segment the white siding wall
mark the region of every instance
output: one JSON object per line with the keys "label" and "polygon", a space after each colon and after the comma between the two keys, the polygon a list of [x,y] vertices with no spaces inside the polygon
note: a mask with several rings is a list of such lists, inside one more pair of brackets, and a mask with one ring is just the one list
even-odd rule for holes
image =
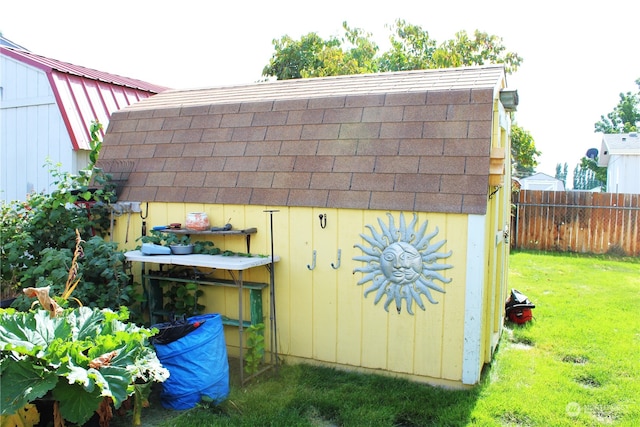
{"label": "white siding wall", "polygon": [[62,170],[73,172],[78,171],[77,154],[72,150],[72,145],[47,77],[44,72],[2,55],[0,66],[0,87],[2,87],[0,103],[0,200],[24,200],[30,191],[50,191],[52,179],[45,164],[48,157],[53,163],[62,163]]}
{"label": "white siding wall", "polygon": [[611,193],[623,193],[640,194],[640,155],[612,155],[608,162],[607,179],[607,191]]}

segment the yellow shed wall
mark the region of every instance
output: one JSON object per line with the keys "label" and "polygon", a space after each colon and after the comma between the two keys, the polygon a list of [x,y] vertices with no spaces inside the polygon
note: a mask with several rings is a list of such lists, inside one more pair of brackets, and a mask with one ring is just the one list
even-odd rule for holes
{"label": "yellow shed wall", "polygon": [[[213,225],[221,225],[229,221],[237,228],[257,227],[258,232],[251,236],[251,253],[270,254],[269,214],[263,210],[276,208],[280,212],[273,213],[274,251],[281,258],[275,268],[275,292],[278,350],[283,357],[394,373],[429,382],[445,381],[460,382],[463,359],[467,229],[467,215],[453,214],[418,213],[415,229],[428,220],[427,234],[439,228],[439,233],[430,240],[432,244],[446,239],[446,243],[438,252],[453,251],[450,257],[437,261],[454,267],[440,272],[452,281],[448,283],[435,282],[446,290],[445,294],[431,291],[438,304],[432,304],[423,297],[426,311],[413,304],[414,315],[408,314],[404,303],[399,314],[392,302],[387,313],[383,308],[385,296],[374,306],[375,291],[364,297],[364,292],[373,282],[356,285],[364,274],[353,270],[365,264],[352,258],[364,254],[355,244],[367,245],[359,234],[370,235],[367,225],[380,229],[378,219],[388,226],[387,211],[340,210],[291,207],[150,203],[147,207],[143,202],[142,213],[147,215],[147,229],[174,222],[184,222],[187,212],[202,211],[207,213]],[[205,294],[203,299],[207,312],[217,312],[235,318],[238,313],[238,295],[236,289],[203,287]],[[142,222],[140,214],[132,214],[129,220],[129,235],[126,239],[127,214],[118,218],[114,237],[119,243],[128,239],[127,250],[139,245]],[[246,252],[245,239],[237,236],[206,236],[223,250]],[[237,354],[238,335],[236,328],[225,326],[225,333],[230,355]],[[256,268],[245,272],[244,280],[269,282],[268,269]],[[269,293],[266,289],[263,294],[264,324],[269,325]],[[245,316],[250,312],[249,298],[245,296],[243,310]],[[319,217],[326,214],[326,228],[321,228]],[[413,219],[413,212],[404,212],[407,224]],[[392,212],[395,224],[399,224],[400,212]],[[315,269],[309,269],[313,261],[313,250],[316,254]],[[271,340],[267,326],[266,344],[268,348]],[[225,272],[215,272],[219,276],[229,278]],[[134,271],[139,275],[139,266],[134,266]]]}

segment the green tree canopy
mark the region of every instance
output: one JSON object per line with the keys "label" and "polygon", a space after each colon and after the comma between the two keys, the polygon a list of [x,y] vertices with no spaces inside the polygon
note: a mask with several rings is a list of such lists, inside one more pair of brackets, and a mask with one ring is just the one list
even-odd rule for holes
{"label": "green tree canopy", "polygon": [[310,32],[296,41],[287,35],[273,40],[274,52],[268,64],[263,70],[263,77],[275,77],[279,80],[312,77],[423,69],[445,68],[489,64],[504,64],[506,73],[515,72],[523,60],[517,53],[507,51],[500,37],[476,30],[472,37],[464,31],[457,32],[454,38],[440,43],[430,37],[429,33],[421,27],[399,19],[390,28],[392,32],[390,38],[391,46],[389,50],[378,55],[379,47],[372,39],[372,35],[359,28],[351,28],[343,21],[344,36],[340,38],[333,36],[325,40],[316,33]]}
{"label": "green tree canopy", "polygon": [[264,67],[262,74],[267,77],[275,77],[279,80],[340,75],[360,74],[378,71],[375,56],[379,49],[377,45],[370,40],[371,35],[358,28],[350,28],[345,21],[342,26],[345,32],[344,38],[340,39],[333,37],[325,40],[315,33],[311,33],[302,36],[298,41],[286,35],[272,41],[275,51],[268,65]]}
{"label": "green tree canopy", "polygon": [[640,120],[640,77],[634,82],[638,87],[638,92],[634,93],[630,91],[626,93],[619,93],[620,100],[617,106],[609,113],[606,116],[602,115],[600,121],[595,123],[595,132],[601,132],[607,134],[628,133],[637,131]]}
{"label": "green tree canopy", "polygon": [[534,140],[529,131],[525,130],[515,123],[513,123],[511,130],[511,148],[512,168],[514,176],[519,177],[525,177],[533,174],[537,165],[538,165],[537,157],[542,153],[536,149]]}
{"label": "green tree canopy", "polygon": [[600,168],[605,169],[604,182],[601,178],[603,176],[598,176],[599,174],[591,168],[589,164],[584,161],[589,159],[583,158],[581,163],[575,167],[573,175],[573,188],[576,190],[591,190],[600,186],[603,186],[606,179],[606,168]]}
{"label": "green tree canopy", "polygon": [[568,173],[568,163],[565,162],[563,167],[560,163],[557,163],[556,167],[556,171],[555,178],[561,180],[565,186],[565,188],[567,188],[566,183],[567,185],[566,180]]}

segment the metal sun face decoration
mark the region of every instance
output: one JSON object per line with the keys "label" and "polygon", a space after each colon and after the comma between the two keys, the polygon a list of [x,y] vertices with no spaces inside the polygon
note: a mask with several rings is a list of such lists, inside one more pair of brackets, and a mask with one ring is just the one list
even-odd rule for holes
{"label": "metal sun face decoration", "polygon": [[370,281],[372,285],[365,290],[364,297],[375,291],[374,305],[386,294],[384,308],[387,312],[391,302],[395,301],[396,309],[400,314],[403,299],[405,301],[407,312],[413,316],[413,301],[424,311],[425,306],[422,300],[422,294],[433,304],[438,303],[431,294],[431,290],[445,293],[445,289],[433,282],[436,280],[447,284],[453,279],[444,277],[439,271],[453,268],[448,264],[438,264],[437,260],[449,257],[453,251],[442,253],[437,251],[446,243],[445,239],[431,245],[430,241],[440,232],[437,227],[433,232],[426,234],[428,221],[424,221],[416,232],[417,216],[414,212],[412,221],[407,225],[403,213],[400,214],[399,227],[396,227],[393,216],[388,212],[389,222],[388,226],[379,218],[380,233],[372,225],[365,225],[371,232],[371,236],[359,235],[372,246],[368,247],[360,244],[353,245],[363,251],[363,256],[353,257],[354,260],[366,262],[365,266],[354,269],[353,273],[361,272],[366,274],[357,284],[361,285]]}

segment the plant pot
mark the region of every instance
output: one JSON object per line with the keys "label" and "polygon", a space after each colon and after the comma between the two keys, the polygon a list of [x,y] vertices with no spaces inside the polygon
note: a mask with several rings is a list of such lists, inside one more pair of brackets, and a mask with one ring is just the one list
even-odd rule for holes
{"label": "plant pot", "polygon": [[210,224],[209,219],[207,214],[203,212],[192,212],[187,214],[185,223],[185,227],[189,230],[198,231],[205,231],[210,229]]}
{"label": "plant pot", "polygon": [[12,298],[8,298],[0,300],[0,308],[7,308],[11,306],[12,304],[16,299],[16,297],[10,297]]}
{"label": "plant pot", "polygon": [[189,244],[187,245],[170,245],[171,251],[174,255],[181,255],[192,254],[193,252],[194,245],[193,244]]}
{"label": "plant pot", "polygon": [[[40,415],[40,422],[33,427],[46,427],[54,425],[54,405],[55,401],[51,398],[43,397],[45,398],[36,399],[33,403],[38,411]],[[90,419],[81,426],[84,427],[100,427],[100,418],[98,413],[94,413]]]}

